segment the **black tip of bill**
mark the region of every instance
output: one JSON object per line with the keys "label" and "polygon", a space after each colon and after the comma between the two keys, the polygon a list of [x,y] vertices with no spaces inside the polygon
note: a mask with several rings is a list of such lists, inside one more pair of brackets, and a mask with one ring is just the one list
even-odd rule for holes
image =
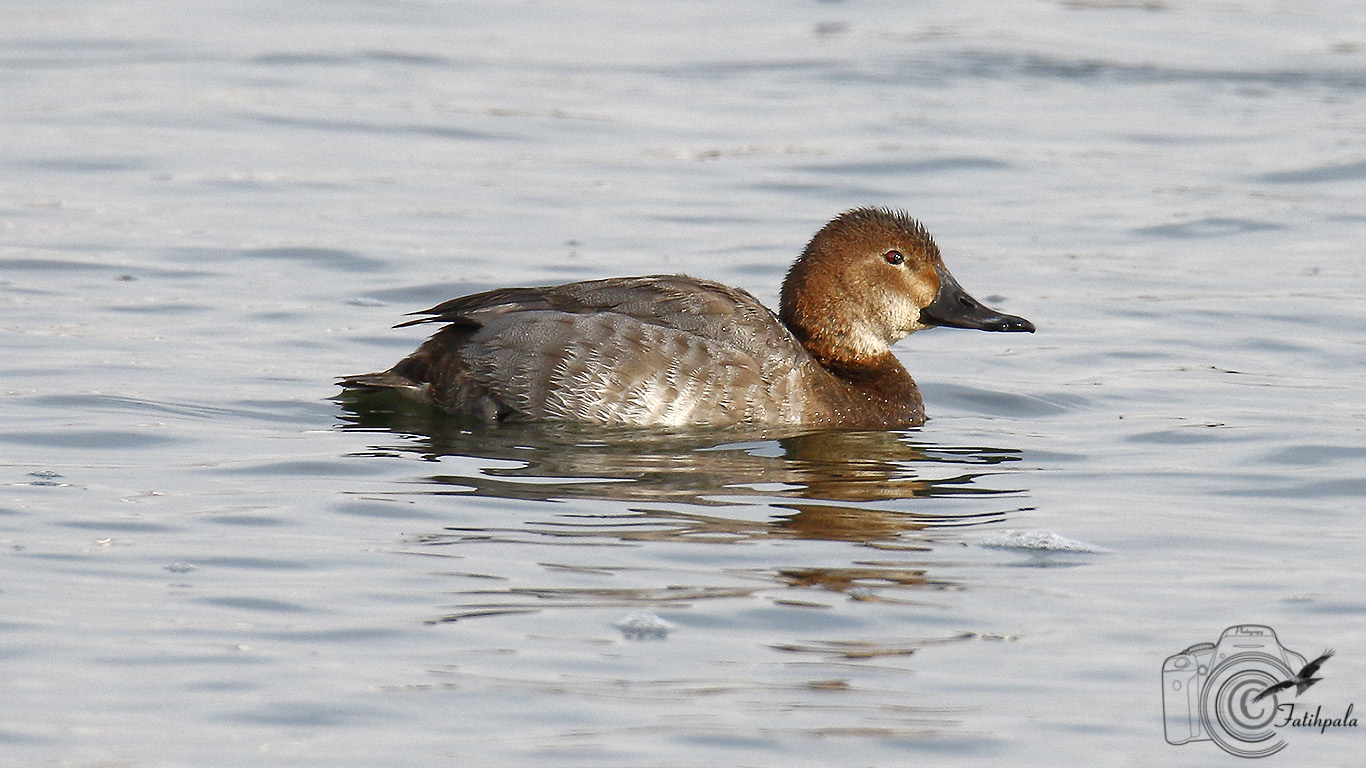
{"label": "black tip of bill", "polygon": [[939,288],[933,301],[920,312],[921,319],[925,324],[1000,332],[1035,332],[1035,326],[1025,318],[999,312],[987,307],[965,292],[952,276],[943,268],[936,268],[940,280]]}

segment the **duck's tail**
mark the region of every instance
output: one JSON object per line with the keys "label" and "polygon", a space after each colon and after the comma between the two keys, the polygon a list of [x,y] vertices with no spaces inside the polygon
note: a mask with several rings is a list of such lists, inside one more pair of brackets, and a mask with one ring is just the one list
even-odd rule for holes
{"label": "duck's tail", "polygon": [[392,391],[419,402],[431,404],[432,400],[429,386],[425,383],[412,380],[391,370],[390,371],[343,377],[338,380],[338,384],[345,390],[360,391]]}

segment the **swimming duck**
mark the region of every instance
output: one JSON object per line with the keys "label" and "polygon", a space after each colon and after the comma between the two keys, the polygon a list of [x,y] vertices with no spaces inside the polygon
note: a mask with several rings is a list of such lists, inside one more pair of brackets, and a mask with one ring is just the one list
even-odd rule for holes
{"label": "swimming duck", "polygon": [[903,212],[864,207],[841,214],[818,231],[785,276],[777,315],[746,291],[707,280],[671,275],[601,279],[540,288],[504,288],[448,300],[395,327],[439,322],[445,326],[389,371],[343,378],[340,385],[352,390],[391,390],[451,412],[490,421],[564,421],[647,426],[763,424],[865,429],[919,426],[926,418],[918,387],[889,347],[914,331],[940,326],[1008,332],[1034,332],[1030,321],[987,308],[964,291],[944,266],[938,247],[922,225]]}

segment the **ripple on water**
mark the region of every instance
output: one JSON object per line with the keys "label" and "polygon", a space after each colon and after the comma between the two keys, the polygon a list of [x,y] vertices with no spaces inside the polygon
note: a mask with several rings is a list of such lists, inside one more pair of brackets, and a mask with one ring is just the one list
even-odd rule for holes
{"label": "ripple on water", "polygon": [[1358,181],[1366,178],[1366,161],[1352,163],[1321,165],[1299,169],[1271,172],[1255,177],[1255,180],[1271,183],[1284,184],[1313,184]]}
{"label": "ripple on water", "polygon": [[1270,222],[1230,217],[1206,217],[1190,221],[1136,228],[1132,230],[1133,234],[1178,239],[1189,239],[1212,238],[1282,229],[1283,225]]}
{"label": "ripple on water", "polygon": [[927,400],[965,412],[984,416],[1009,417],[1021,419],[1050,417],[1065,414],[1089,405],[1086,398],[1069,393],[1055,393],[1047,395],[1023,394],[942,381],[921,385]]}
{"label": "ripple on water", "polygon": [[67,429],[44,431],[0,431],[0,444],[6,444],[33,447],[44,447],[104,452],[116,449],[142,449],[173,444],[182,441],[177,437],[154,433],[149,430]]}
{"label": "ripple on water", "polygon": [[1258,463],[1273,467],[1286,466],[1324,467],[1341,462],[1351,462],[1366,459],[1366,446],[1343,443],[1338,444],[1320,443],[1293,443],[1288,445],[1279,445],[1261,454],[1257,459]]}
{"label": "ripple on water", "polygon": [[317,609],[295,602],[269,598],[248,596],[232,597],[213,597],[195,598],[192,602],[237,610],[278,614],[290,614],[311,613]]}

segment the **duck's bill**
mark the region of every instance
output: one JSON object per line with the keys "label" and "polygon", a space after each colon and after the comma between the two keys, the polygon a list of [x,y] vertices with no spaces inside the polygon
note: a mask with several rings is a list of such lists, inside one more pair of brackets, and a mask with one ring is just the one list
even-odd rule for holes
{"label": "duck's bill", "polygon": [[936,267],[939,280],[939,288],[933,301],[920,312],[921,323],[930,325],[1004,332],[1035,332],[1035,326],[1024,318],[999,312],[984,305],[965,292],[952,276],[944,268]]}

